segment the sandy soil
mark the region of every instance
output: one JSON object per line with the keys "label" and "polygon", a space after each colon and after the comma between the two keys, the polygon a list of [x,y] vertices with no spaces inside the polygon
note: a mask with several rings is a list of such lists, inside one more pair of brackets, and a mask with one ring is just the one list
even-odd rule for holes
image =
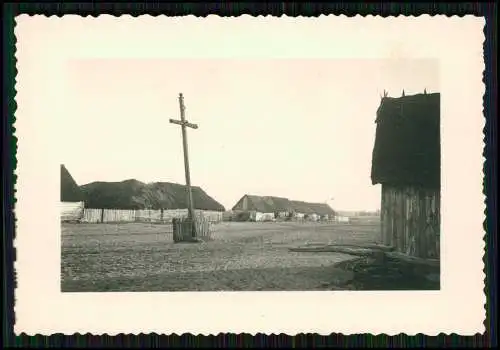
{"label": "sandy soil", "polygon": [[341,289],[346,280],[352,279],[352,272],[334,266],[355,257],[338,253],[316,253],[312,254],[291,252],[287,248],[308,243],[375,243],[379,237],[379,223],[336,224],[314,223],[238,223],[233,222],[214,225],[214,242],[172,244],[171,226],[146,224],[62,224],[62,292],[92,291],[179,291],[196,290],[200,291],[241,290],[324,290]]}

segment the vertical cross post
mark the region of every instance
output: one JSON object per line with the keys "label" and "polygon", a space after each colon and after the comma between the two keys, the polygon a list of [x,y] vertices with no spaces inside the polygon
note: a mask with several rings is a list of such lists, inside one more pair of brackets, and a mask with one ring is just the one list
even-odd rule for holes
{"label": "vertical cross post", "polygon": [[195,218],[191,184],[190,175],[189,161],[188,156],[188,151],[187,136],[186,127],[189,127],[193,129],[197,129],[199,127],[195,124],[189,123],[185,118],[185,108],[183,94],[180,92],[179,96],[180,114],[181,120],[170,119],[170,123],[181,125],[183,144],[184,163],[185,169],[185,175],[187,192],[188,212],[188,218],[192,224],[193,236],[196,236],[196,227],[194,223]]}

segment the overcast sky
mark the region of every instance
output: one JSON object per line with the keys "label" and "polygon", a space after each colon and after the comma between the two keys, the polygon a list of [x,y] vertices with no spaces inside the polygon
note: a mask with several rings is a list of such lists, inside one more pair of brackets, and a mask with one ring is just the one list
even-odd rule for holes
{"label": "overcast sky", "polygon": [[439,64],[432,60],[387,60],[309,59],[241,60],[219,59],[188,60],[182,59],[86,59],[67,61],[64,95],[61,99],[63,111],[59,124],[64,133],[61,139],[61,159],[79,185],[95,181],[120,181],[133,178],[146,182],[164,181],[185,183],[180,126],[169,124],[169,118],[179,118],[178,93],[185,95],[186,119],[200,126],[197,130],[187,129],[192,183],[199,186],[229,209],[245,194],[282,196],[298,200],[329,203],[336,210],[372,210],[380,207],[380,186],[372,186],[370,177],[371,157],[375,134],[375,115],[384,89],[392,96],[401,96],[402,90],[407,94],[439,91]]}

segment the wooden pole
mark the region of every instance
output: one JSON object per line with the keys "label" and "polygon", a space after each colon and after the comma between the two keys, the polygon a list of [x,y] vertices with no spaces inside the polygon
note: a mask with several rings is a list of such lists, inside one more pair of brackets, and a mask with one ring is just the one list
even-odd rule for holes
{"label": "wooden pole", "polygon": [[182,93],[179,96],[180,111],[181,119],[183,123],[182,127],[183,149],[184,156],[185,174],[186,183],[188,195],[188,218],[193,219],[194,217],[194,209],[193,204],[191,182],[190,177],[189,158],[188,154],[187,135],[185,121],[186,123],[185,116],[185,108],[184,101]]}
{"label": "wooden pole", "polygon": [[186,121],[185,116],[185,108],[183,94],[180,92],[179,97],[180,115],[181,121],[170,119],[170,122],[176,124],[181,125],[183,144],[184,163],[185,169],[185,175],[187,192],[188,212],[188,219],[190,220],[192,227],[193,236],[196,236],[196,230],[194,210],[194,206],[193,202],[190,175],[188,148],[186,126],[197,130],[198,126],[196,124],[192,124]]}

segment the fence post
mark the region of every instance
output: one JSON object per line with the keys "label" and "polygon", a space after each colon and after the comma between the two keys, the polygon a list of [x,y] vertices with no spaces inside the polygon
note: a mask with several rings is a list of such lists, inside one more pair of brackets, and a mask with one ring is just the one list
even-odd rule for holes
{"label": "fence post", "polygon": [[103,223],[104,223],[104,209],[101,209],[101,217],[100,222]]}

